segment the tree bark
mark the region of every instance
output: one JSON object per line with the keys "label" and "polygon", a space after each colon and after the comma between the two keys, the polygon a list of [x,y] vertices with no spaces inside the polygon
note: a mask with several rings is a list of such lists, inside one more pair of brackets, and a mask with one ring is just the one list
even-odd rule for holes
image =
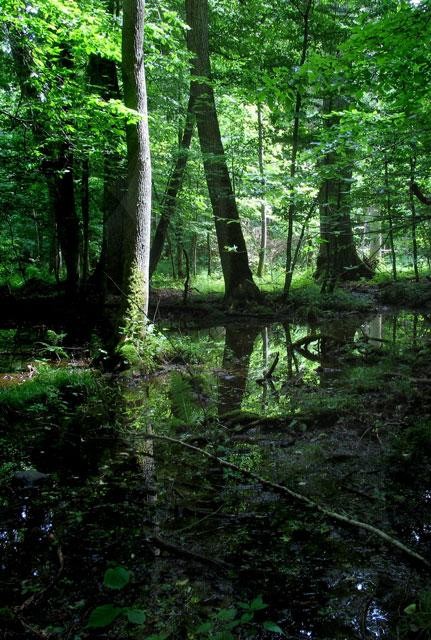
{"label": "tree bark", "polygon": [[[70,143],[46,141],[42,123],[34,118],[32,124],[32,130],[44,153],[44,158],[41,164],[42,170],[47,180],[48,185],[49,201],[52,206],[52,213],[51,218],[56,226],[56,235],[66,266],[66,286],[68,294],[74,295],[77,291],[79,280],[79,248],[80,243],[79,222],[75,204],[73,164],[73,153]],[[9,27],[8,32],[9,40],[16,73],[22,97],[25,101],[39,101],[40,98],[32,82],[33,62],[31,55],[25,44],[26,40],[22,32],[14,27]],[[59,64],[66,68],[72,68],[72,59],[66,45],[60,53]]]}
{"label": "tree bark", "polygon": [[149,300],[149,269],[150,247],[151,206],[152,185],[145,70],[143,49],[144,37],[145,0],[123,0],[122,63],[124,94],[125,105],[139,114],[138,122],[129,124],[126,129],[128,170],[127,187],[127,213],[124,229],[124,264],[123,287],[127,294],[127,306],[125,310],[126,330],[139,339],[144,334]]}
{"label": "tree bark", "polygon": [[[299,148],[300,136],[300,119],[302,104],[302,95],[298,87],[296,91],[294,117],[292,131],[292,144],[290,164],[290,200],[288,212],[288,227],[286,257],[286,269],[283,297],[288,299],[293,277],[293,238],[294,224],[296,213],[296,205],[295,182],[297,171],[297,157]],[[303,66],[306,60],[309,43],[309,23],[313,4],[313,0],[308,0],[303,15],[303,34],[301,54],[299,69]]]}
{"label": "tree bark", "polygon": [[82,279],[84,282],[87,280],[89,271],[89,223],[90,219],[89,200],[89,161],[87,156],[82,162],[81,189],[81,207],[83,236],[82,240],[83,244],[82,253]]}
{"label": "tree bark", "polygon": [[[322,281],[322,292],[332,292],[338,280],[356,280],[362,277],[370,278],[373,274],[372,270],[359,258],[354,242],[352,226],[350,216],[350,205],[349,201],[352,172],[351,163],[342,160],[336,152],[332,151],[325,155],[321,166],[323,178],[319,193],[320,217],[320,237],[321,241],[315,277]],[[339,98],[328,98],[324,100],[323,111],[327,115],[343,107],[343,100]],[[332,127],[338,123],[338,115],[325,119],[325,127]]]}
{"label": "tree bark", "polygon": [[249,265],[247,250],[242,230],[222,142],[213,89],[210,80],[211,76],[208,35],[208,0],[186,0],[186,9],[187,21],[190,27],[188,34],[188,47],[193,56],[191,94],[195,101],[195,113],[207,184],[214,214],[216,231],[225,286],[225,300],[228,304],[260,299],[260,292],[254,282]]}
{"label": "tree bark", "polygon": [[182,187],[191,142],[195,123],[195,116],[193,111],[194,99],[190,94],[187,108],[186,121],[180,142],[176,162],[173,170],[168,182],[162,203],[161,216],[154,237],[151,249],[150,262],[150,278],[156,270],[159,261],[161,257],[169,225],[176,208],[178,194]]}
{"label": "tree bark", "polygon": [[261,202],[260,206],[261,216],[261,239],[257,275],[260,279],[264,274],[265,270],[265,266],[267,246],[267,227],[266,204],[264,198],[265,173],[264,170],[264,133],[262,113],[262,106],[260,101],[257,106],[258,122],[258,150],[259,172],[261,188],[261,194],[260,192]]}
{"label": "tree bark", "polygon": [[76,210],[75,203],[73,168],[73,156],[69,144],[60,144],[58,151],[47,156],[43,163],[43,169],[49,183],[52,200],[54,216],[57,232],[59,245],[66,268],[66,286],[68,294],[73,295],[77,291],[79,280],[79,257],[80,237],[79,222]]}
{"label": "tree bark", "polygon": [[[413,189],[412,187],[410,191],[410,206],[412,218],[412,238],[413,260],[413,264],[416,282],[419,282],[418,258],[417,235],[417,224],[416,207]],[[414,183],[415,185],[415,174],[416,160],[412,157],[410,160],[410,181],[413,188]]]}
{"label": "tree bark", "polygon": [[388,160],[385,156],[384,165],[384,175],[386,198],[386,211],[388,220],[389,228],[389,241],[391,254],[392,270],[393,280],[396,281],[397,279],[397,272],[396,255],[394,243],[393,217],[392,212],[392,203],[389,180],[389,165]]}
{"label": "tree bark", "polygon": [[[123,280],[123,250],[124,220],[126,216],[125,204],[126,194],[126,179],[123,158],[115,149],[107,148],[104,153],[103,166],[104,175],[102,200],[103,224],[102,249],[98,269],[105,299],[108,294],[118,295]],[[93,54],[89,62],[89,75],[91,84],[104,100],[120,99],[121,95],[118,78],[116,62]]]}

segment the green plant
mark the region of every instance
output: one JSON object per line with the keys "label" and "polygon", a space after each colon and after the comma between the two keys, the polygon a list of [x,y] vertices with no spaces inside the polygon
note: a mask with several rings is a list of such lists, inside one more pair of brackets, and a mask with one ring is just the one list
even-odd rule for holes
{"label": "green plant", "polygon": [[403,632],[406,634],[412,632],[418,635],[416,637],[423,639],[431,639],[431,591],[424,591],[420,594],[417,602],[409,604],[404,610],[405,617],[403,621]]}
{"label": "green plant", "polygon": [[[87,625],[88,629],[97,629],[107,627],[120,617],[124,615],[129,623],[139,625],[143,625],[146,620],[146,614],[144,610],[133,607],[116,606],[113,602],[96,607],[91,611]],[[128,586],[132,573],[124,567],[118,566],[105,571],[103,585],[112,590],[118,591]]]}
{"label": "green plant", "polygon": [[[266,609],[268,605],[263,602],[262,596],[258,596],[249,603],[240,602],[237,608],[233,607],[219,610],[212,613],[207,620],[203,622],[195,629],[195,633],[200,637],[207,637],[213,640],[235,640],[232,630],[251,626],[254,622],[256,612]],[[281,628],[272,621],[268,620],[262,623],[263,629],[282,635],[285,635]]]}

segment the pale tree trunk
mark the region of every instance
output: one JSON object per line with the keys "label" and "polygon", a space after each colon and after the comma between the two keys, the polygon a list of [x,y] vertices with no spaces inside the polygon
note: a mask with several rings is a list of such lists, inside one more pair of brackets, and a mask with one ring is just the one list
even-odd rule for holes
{"label": "pale tree trunk", "polygon": [[127,153],[128,167],[127,190],[127,210],[124,228],[124,261],[123,288],[127,295],[127,306],[124,317],[126,333],[138,339],[144,334],[149,300],[149,273],[152,181],[148,121],[146,85],[143,48],[144,36],[145,0],[123,0],[122,65],[125,107],[135,110],[139,116],[138,122],[127,125]]}
{"label": "pale tree trunk", "polygon": [[187,21],[190,27],[188,34],[188,49],[193,54],[191,95],[195,100],[195,113],[207,184],[213,210],[218,244],[225,286],[225,300],[228,304],[260,299],[260,293],[254,282],[249,265],[247,250],[240,222],[239,215],[225,156],[216,108],[214,92],[210,80],[211,76],[208,37],[208,0],[186,0]]}
{"label": "pale tree trunk", "polygon": [[264,171],[264,129],[262,113],[262,106],[260,101],[257,106],[258,124],[258,151],[259,171],[261,190],[260,196],[261,198],[260,210],[261,214],[261,239],[257,275],[260,279],[264,274],[265,270],[265,266],[267,246],[267,224],[266,205],[264,197],[265,174]]}

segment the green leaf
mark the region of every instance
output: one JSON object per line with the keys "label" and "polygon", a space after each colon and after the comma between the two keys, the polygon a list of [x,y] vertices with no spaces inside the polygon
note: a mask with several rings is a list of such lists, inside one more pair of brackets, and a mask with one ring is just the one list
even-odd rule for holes
{"label": "green leaf", "polygon": [[126,569],[119,566],[112,569],[108,569],[104,575],[104,586],[105,586],[111,589],[118,590],[122,589],[130,582],[131,572]]}
{"label": "green leaf", "polygon": [[129,622],[133,624],[140,625],[144,624],[146,620],[146,613],[144,610],[138,609],[128,609],[127,612],[127,617]]}
{"label": "green leaf", "polygon": [[268,607],[269,606],[265,604],[262,599],[262,596],[258,595],[250,604],[250,608],[252,611],[256,611],[264,609]]}
{"label": "green leaf", "polygon": [[206,622],[202,624],[196,629],[197,634],[198,633],[209,633],[213,628],[213,623],[211,622]]}
{"label": "green leaf", "polygon": [[251,612],[245,612],[241,617],[240,619],[241,623],[248,623],[252,621],[254,617],[254,614]]}
{"label": "green leaf", "polygon": [[236,615],[237,611],[237,610],[233,608],[231,609],[223,609],[218,612],[216,617],[219,620],[229,621],[234,619]]}
{"label": "green leaf", "polygon": [[408,615],[413,615],[417,610],[417,605],[414,603],[409,605],[404,609],[404,613],[405,613]]}
{"label": "green leaf", "polygon": [[267,621],[263,623],[263,627],[265,630],[280,634],[281,635],[285,635],[282,629],[276,624],[270,621]]}
{"label": "green leaf", "polygon": [[95,608],[91,613],[87,624],[87,628],[100,628],[108,626],[114,622],[117,617],[123,612],[123,609],[115,606],[111,604],[107,604]]}

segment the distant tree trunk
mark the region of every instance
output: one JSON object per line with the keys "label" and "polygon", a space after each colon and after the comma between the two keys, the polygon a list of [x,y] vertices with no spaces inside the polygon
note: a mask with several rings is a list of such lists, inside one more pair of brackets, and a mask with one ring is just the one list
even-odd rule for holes
{"label": "distant tree trunk", "polygon": [[83,235],[82,242],[83,240],[82,257],[82,279],[85,283],[88,277],[89,267],[89,223],[90,219],[89,202],[89,161],[86,157],[82,162],[81,189],[81,205],[82,223]]}
{"label": "distant tree trunk", "polygon": [[412,219],[412,236],[413,258],[413,263],[416,283],[419,281],[418,259],[417,240],[417,235],[416,230],[417,226],[416,213],[416,208],[415,199],[412,187],[415,183],[415,172],[416,160],[412,157],[410,160],[410,207]]}
{"label": "distant tree trunk", "polygon": [[75,203],[73,168],[73,157],[68,144],[62,144],[56,153],[52,154],[51,158],[45,160],[43,164],[44,172],[50,184],[50,191],[53,203],[54,218],[57,231],[59,245],[66,268],[66,282],[67,292],[72,295],[76,293],[79,281],[79,261],[80,237],[79,222],[76,210]]}
{"label": "distant tree trunk", "polygon": [[397,272],[396,255],[394,243],[393,218],[392,213],[392,204],[390,188],[389,177],[389,165],[388,160],[385,156],[384,165],[384,175],[386,198],[386,212],[388,221],[389,229],[389,240],[391,255],[392,270],[393,280],[396,281],[397,279]]}
{"label": "distant tree trunk", "polygon": [[150,277],[153,275],[162,254],[168,228],[171,220],[176,208],[178,194],[182,186],[191,142],[195,123],[195,116],[193,111],[194,97],[190,96],[187,108],[186,121],[183,133],[179,145],[178,153],[175,165],[168,182],[162,202],[161,213],[160,219],[156,229],[151,249],[150,262]]}
{"label": "distant tree trunk", "polygon": [[194,278],[196,278],[197,272],[197,253],[198,237],[196,233],[194,232],[192,236],[191,247],[191,273]]}
{"label": "distant tree trunk", "polygon": [[177,243],[176,247],[177,269],[178,278],[181,279],[185,277],[183,266],[183,255],[184,247],[182,234],[180,230],[177,230],[176,237]]}
{"label": "distant tree trunk", "polygon": [[262,106],[260,101],[257,106],[258,122],[258,151],[259,171],[261,190],[260,196],[261,200],[260,208],[261,214],[261,233],[259,259],[257,275],[260,279],[264,275],[265,267],[267,244],[267,226],[266,205],[263,192],[265,183],[264,162],[264,133],[262,113]]}
{"label": "distant tree trunk", "polygon": [[[299,148],[300,136],[300,119],[302,104],[302,95],[298,87],[296,91],[295,104],[292,132],[292,143],[290,165],[290,183],[289,187],[290,193],[290,199],[288,213],[288,226],[286,256],[286,267],[284,289],[283,294],[285,299],[289,296],[293,275],[294,264],[293,263],[293,238],[294,224],[296,213],[296,195],[295,182],[297,171],[297,157]],[[305,64],[309,43],[309,26],[310,16],[314,0],[308,0],[303,14],[303,34],[301,56],[299,64],[299,69]]]}
{"label": "distant tree trunk", "polygon": [[141,338],[144,334],[149,300],[149,269],[150,247],[151,205],[152,186],[146,86],[143,49],[144,39],[145,0],[123,0],[122,61],[124,96],[125,105],[139,114],[139,122],[129,124],[126,130],[128,171],[127,186],[127,217],[124,230],[124,264],[123,287],[127,294],[127,303],[124,318],[129,337]]}
{"label": "distant tree trunk", "polygon": [[207,233],[207,275],[210,277],[212,274],[212,261],[211,236],[209,230]]}
{"label": "distant tree trunk", "polygon": [[[109,147],[104,151],[103,164],[104,173],[102,202],[103,224],[102,249],[98,269],[104,295],[110,294],[119,295],[119,287],[121,287],[123,275],[123,250],[124,220],[126,216],[125,204],[126,182],[124,163],[121,153]],[[88,71],[91,84],[104,100],[120,99],[121,95],[118,80],[116,62],[93,54],[90,58]],[[113,5],[110,10],[114,11]]]}
{"label": "distant tree trunk", "polygon": [[[320,237],[321,241],[315,277],[322,281],[322,291],[332,291],[338,280],[354,280],[364,277],[368,278],[373,276],[372,270],[359,258],[356,250],[350,216],[350,204],[349,200],[352,171],[351,163],[340,158],[334,150],[326,154],[321,166],[323,178],[319,193],[320,217]],[[341,109],[344,105],[341,98],[330,98],[324,100],[324,114],[329,115],[332,111]],[[325,119],[325,126],[332,127],[338,122],[338,115]]]}
{"label": "distant tree trunk", "polygon": [[231,303],[261,298],[260,293],[254,282],[249,264],[246,246],[240,223],[239,215],[228,170],[220,131],[213,90],[210,80],[211,75],[208,42],[208,0],[186,0],[187,21],[191,29],[188,33],[188,47],[193,56],[191,95],[196,99],[195,112],[208,189],[215,219],[215,224],[225,286],[225,301]]}

